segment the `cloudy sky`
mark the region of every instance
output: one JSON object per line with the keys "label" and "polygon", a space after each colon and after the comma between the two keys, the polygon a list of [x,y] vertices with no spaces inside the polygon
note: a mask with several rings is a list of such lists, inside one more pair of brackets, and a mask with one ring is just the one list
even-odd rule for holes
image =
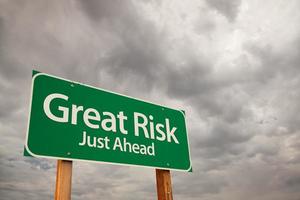
{"label": "cloudy sky", "polygon": [[[194,173],[172,172],[174,199],[181,200],[238,200],[243,199],[268,200],[299,200],[300,196],[300,14],[300,0],[227,0],[210,0],[188,1],[177,0],[153,1],[98,0],[34,1],[0,0],[0,184],[0,200],[19,199],[30,200],[53,199],[55,184],[56,160],[51,160],[22,157],[27,125],[31,82],[31,70],[34,69],[109,90],[185,110],[187,119]],[[113,200],[156,199],[154,169],[74,162],[73,173],[72,198],[76,200],[109,199]]]}

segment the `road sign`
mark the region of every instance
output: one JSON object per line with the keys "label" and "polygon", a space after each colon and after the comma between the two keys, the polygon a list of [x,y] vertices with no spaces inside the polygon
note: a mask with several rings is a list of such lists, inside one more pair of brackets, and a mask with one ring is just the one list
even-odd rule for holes
{"label": "road sign", "polygon": [[142,166],[165,169],[170,169],[187,171],[191,170],[191,165],[186,127],[185,122],[185,116],[182,111],[173,109],[163,106],[108,91],[57,77],[43,73],[36,73],[32,79],[32,90],[30,114],[25,148],[28,153],[35,157],[43,157],[68,160],[80,160]]}

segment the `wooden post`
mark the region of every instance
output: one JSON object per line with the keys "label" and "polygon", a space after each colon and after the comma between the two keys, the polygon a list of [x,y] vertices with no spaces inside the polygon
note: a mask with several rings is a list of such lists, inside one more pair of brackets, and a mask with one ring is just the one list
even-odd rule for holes
{"label": "wooden post", "polygon": [[173,200],[172,189],[171,179],[170,170],[166,170],[156,169],[156,176],[157,192],[158,200]]}
{"label": "wooden post", "polygon": [[56,183],[55,200],[71,200],[71,191],[72,173],[72,161],[62,160],[58,160],[57,163],[57,170]]}

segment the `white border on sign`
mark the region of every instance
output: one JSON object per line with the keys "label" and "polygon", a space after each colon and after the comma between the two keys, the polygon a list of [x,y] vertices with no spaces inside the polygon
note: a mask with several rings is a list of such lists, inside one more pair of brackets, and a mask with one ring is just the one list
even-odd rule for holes
{"label": "white border on sign", "polygon": [[[101,163],[114,165],[129,166],[142,167],[146,168],[170,170],[179,171],[189,171],[192,169],[192,165],[190,151],[189,143],[188,132],[186,125],[186,119],[185,115],[182,110],[175,109],[171,108],[158,104],[147,101],[142,100],[137,98],[131,97],[121,94],[92,86],[74,81],[73,81],[59,77],[40,72],[38,72],[32,77],[31,92],[29,110],[29,114],[27,126],[26,140],[25,147],[27,151],[30,155],[34,157],[41,158],[59,159],[73,161],[82,161],[94,163]],[[37,155],[30,151],[28,144],[29,128],[31,113],[32,101],[33,93],[33,89],[36,77],[43,75],[72,83],[78,84],[81,85],[98,90],[103,91],[121,96],[140,101],[158,106],[163,107],[177,111],[179,111],[183,116],[184,117],[187,141],[189,157],[189,161],[190,165],[188,169],[184,170],[185,169],[164,168],[157,166],[149,166],[133,164],[116,163],[114,162],[99,161],[80,159],[67,158],[63,157],[47,156]]]}

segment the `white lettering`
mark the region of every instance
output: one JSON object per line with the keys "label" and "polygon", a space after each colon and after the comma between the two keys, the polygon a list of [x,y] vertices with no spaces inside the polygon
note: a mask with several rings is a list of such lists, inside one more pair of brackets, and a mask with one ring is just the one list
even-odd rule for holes
{"label": "white lettering", "polygon": [[[99,128],[99,125],[97,124],[93,124],[89,121],[92,120],[100,121],[100,115],[98,111],[92,108],[89,108],[85,110],[83,116],[84,121],[86,125],[90,127],[90,128],[97,129]],[[94,113],[94,115],[90,115],[90,113]]]}
{"label": "white lettering", "polygon": [[50,103],[55,99],[62,99],[67,101],[68,100],[68,96],[62,94],[54,93],[52,94],[47,96],[44,101],[43,107],[44,111],[48,118],[52,119],[53,121],[65,123],[68,122],[68,115],[69,109],[65,107],[59,106],[58,105],[58,110],[62,111],[63,114],[62,117],[58,117],[54,115],[53,114],[50,109]]}
{"label": "white lettering", "polygon": [[170,126],[169,119],[164,120],[166,121],[166,127],[167,141],[170,142],[171,142],[171,138],[173,139],[175,143],[179,144],[178,140],[177,139],[174,134],[174,133],[177,129],[177,127],[173,127],[170,132]]}
{"label": "white lettering", "polygon": [[[103,130],[107,131],[111,131],[116,132],[116,121],[115,117],[112,113],[108,112],[103,112],[103,115],[110,117],[106,119],[104,119],[102,120],[101,125]],[[109,127],[108,125],[109,123]]]}
{"label": "white lettering", "polygon": [[[146,126],[148,122],[147,117],[144,115],[140,113],[136,112],[134,112],[134,132],[135,136],[139,136],[139,128],[142,128],[145,136],[147,138],[149,138],[149,136]],[[139,123],[139,119],[137,118],[142,118],[143,120],[143,122],[141,123]]]}
{"label": "white lettering", "polygon": [[71,123],[75,125],[77,124],[77,115],[78,111],[83,111],[83,106],[79,106],[72,104],[72,112]]}
{"label": "white lettering", "polygon": [[121,132],[121,133],[126,134],[129,132],[126,130],[125,131],[124,124],[124,120],[127,120],[127,116],[124,116],[124,114],[122,110],[117,116],[117,117],[119,120],[119,128]]}
{"label": "white lettering", "polygon": [[156,136],[156,139],[160,141],[164,141],[166,138],[166,137],[165,133],[160,129],[165,127],[164,126],[164,125],[159,123],[158,124],[157,123],[155,127],[157,132],[158,134],[159,132],[160,136]]}

